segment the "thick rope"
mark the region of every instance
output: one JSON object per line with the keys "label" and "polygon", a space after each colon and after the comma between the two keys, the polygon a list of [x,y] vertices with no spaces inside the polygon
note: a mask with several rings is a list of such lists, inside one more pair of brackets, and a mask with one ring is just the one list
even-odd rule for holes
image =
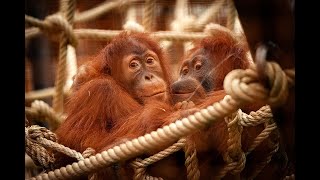
{"label": "thick rope", "polygon": [[79,161],[84,159],[81,153],[76,152],[76,151],[55,142],[57,141],[56,135],[47,129],[43,127],[41,127],[37,125],[33,125],[29,127],[26,127],[25,129],[26,141],[32,141],[32,143],[35,143],[42,146],[44,148],[49,148],[57,151],[67,155],[76,159]]}
{"label": "thick rope", "polygon": [[157,130],[124,143],[90,157],[83,160],[50,172],[42,174],[30,179],[65,179],[90,173],[95,171],[101,168],[121,160],[126,160],[137,156],[142,154],[146,150],[150,149],[151,150],[160,145],[166,145],[172,143],[178,139],[187,135],[193,132],[197,129],[203,128],[209,124],[213,122],[222,118],[231,112],[235,112],[240,104],[232,99],[229,95],[219,102],[221,103],[216,103],[206,109],[201,110],[201,111],[182,119],[163,127]]}
{"label": "thick rope", "polygon": [[183,138],[177,142],[165,149],[166,150],[161,151],[158,153],[142,160],[139,158],[138,158],[134,161],[131,162],[131,165],[134,169],[135,175],[134,173],[134,178],[135,180],[144,179],[148,179],[152,177],[152,178],[161,179],[160,177],[158,178],[150,176],[146,174],[146,167],[160,160],[161,160],[175,152],[179,151],[182,147],[184,147],[186,140]]}
{"label": "thick rope", "polygon": [[[250,69],[242,71],[234,70],[227,75],[224,81],[225,90],[232,96],[226,95],[224,99],[183,119],[175,121],[175,122],[132,140],[124,143],[85,159],[62,168],[51,171],[32,178],[30,179],[65,179],[90,173],[116,162],[126,160],[140,155],[147,150],[151,150],[160,145],[163,146],[172,143],[178,139],[194,132],[195,130],[204,128],[214,122],[221,119],[230,114],[233,113],[243,105],[255,102],[258,100],[263,100],[267,102],[273,102],[275,104],[281,104],[281,102],[276,102],[276,100],[284,100],[280,98],[273,98],[280,95],[273,94],[270,98],[273,100],[271,101],[267,96],[271,94],[268,90],[258,83],[257,73],[254,67]],[[245,157],[244,153],[239,162],[234,163],[237,165],[245,161]],[[279,86],[279,84],[271,83],[271,85]],[[243,92],[243,87],[246,87],[245,92]],[[282,83],[282,81],[277,81],[277,83]],[[238,89],[236,85],[241,86]],[[271,86],[271,90],[275,87]],[[249,93],[255,90],[254,93]],[[243,81],[244,78],[247,81]]]}
{"label": "thick rope", "polygon": [[199,180],[200,178],[200,171],[199,171],[197,155],[196,148],[194,142],[189,141],[187,144],[186,142],[184,147],[185,155],[185,165],[187,169],[187,179],[190,180]]}
{"label": "thick rope", "polygon": [[[59,114],[63,113],[64,101],[64,88],[66,81],[66,65],[67,47],[69,43],[68,40],[68,34],[62,34],[60,41],[59,48],[59,60],[57,68],[55,83],[55,95],[53,98],[53,109]],[[72,25],[73,23],[73,19],[75,11],[76,5],[76,4],[75,0],[60,0],[60,11],[66,19],[69,24]]]}
{"label": "thick rope", "polygon": [[156,3],[155,5],[156,0],[145,0],[144,11],[143,16],[143,20],[142,24],[146,31],[151,32],[153,29],[153,22],[155,21],[154,14],[155,10],[154,12],[155,7]]}
{"label": "thick rope", "polygon": [[234,70],[227,74],[224,81],[224,88],[228,95],[229,94],[236,100],[244,101],[249,102],[254,102],[258,101],[263,102],[272,106],[280,106],[285,102],[288,95],[288,80],[294,83],[295,81],[289,80],[294,78],[294,73],[287,75],[292,75],[293,77],[287,76],[278,64],[274,62],[267,62],[266,67],[270,89],[265,87],[259,83],[259,77],[255,65],[251,65],[248,69],[244,70],[238,69]]}
{"label": "thick rope", "polygon": [[32,117],[40,120],[42,119],[46,120],[49,124],[50,129],[54,131],[56,129],[57,129],[63,120],[61,117],[57,116],[53,109],[46,103],[44,101],[36,100],[31,105],[31,109],[27,109],[26,112],[27,114],[32,116]]}
{"label": "thick rope", "polygon": [[272,114],[270,106],[267,105],[262,107],[257,111],[251,111],[249,115],[245,113],[242,112],[240,108],[238,112],[239,113],[238,118],[239,116],[239,123],[243,126],[256,126],[263,123],[268,122],[273,119],[273,114]]}

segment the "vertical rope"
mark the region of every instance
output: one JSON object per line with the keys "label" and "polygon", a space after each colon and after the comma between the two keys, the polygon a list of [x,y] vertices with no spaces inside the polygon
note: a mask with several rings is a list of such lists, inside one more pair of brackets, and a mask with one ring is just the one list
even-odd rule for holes
{"label": "vertical rope", "polygon": [[153,28],[154,15],[155,3],[156,0],[146,0],[145,3],[143,18],[143,25],[145,28],[145,30],[151,32]]}
{"label": "vertical rope", "polygon": [[137,22],[135,21],[137,21],[136,18],[137,20],[136,7],[134,6],[130,6],[127,11],[126,22],[131,21]]}
{"label": "vertical rope", "polygon": [[77,71],[77,62],[75,48],[73,46],[69,45],[67,47],[67,59],[66,57],[67,63],[66,61],[67,69],[67,75],[66,82],[64,88],[65,93],[67,91],[71,88],[73,81],[73,77],[76,75]]}
{"label": "vertical rope", "polygon": [[[59,60],[58,64],[56,77],[55,82],[55,93],[56,93],[53,99],[53,106],[54,110],[58,113],[63,113],[63,103],[64,101],[63,96],[63,92],[64,86],[66,82],[66,65],[67,47],[69,43],[66,34],[62,34],[59,46]],[[61,0],[60,3],[60,11],[70,24],[72,24],[76,5],[75,0]]]}
{"label": "vertical rope", "polygon": [[200,30],[202,31],[207,24],[214,18],[216,17],[216,15],[224,4],[226,0],[216,0],[218,1],[214,1],[210,7],[198,17],[194,28],[198,31]]}
{"label": "vertical rope", "polygon": [[145,29],[141,24],[137,23],[136,7],[134,6],[130,6],[127,11],[126,20],[125,24],[123,25],[123,29],[126,30],[138,32],[142,32],[146,30]]}
{"label": "vertical rope", "polygon": [[194,142],[190,142],[185,143],[184,149],[185,153],[185,165],[187,169],[187,179],[190,180],[199,180],[200,178],[200,172],[198,167],[198,163],[197,154]]}
{"label": "vertical rope", "polygon": [[228,28],[232,31],[234,31],[235,23],[236,17],[237,19],[237,14],[234,4],[233,0],[228,0],[227,3],[228,14],[227,19],[227,28]]}
{"label": "vertical rope", "polygon": [[176,3],[176,5],[174,6],[176,6],[174,14],[175,18],[175,20],[183,18],[187,17],[185,16],[188,15],[188,0],[177,0]]}
{"label": "vertical rope", "polygon": [[[170,30],[180,32],[182,33],[183,31],[187,30],[186,27],[189,27],[192,23],[194,19],[189,15],[188,10],[188,0],[177,0],[175,4],[174,16],[174,20],[171,22],[170,26]],[[175,52],[172,56],[172,61],[171,65],[172,69],[171,72],[173,72],[172,75],[175,78],[179,76],[179,71],[176,70],[179,68],[179,62],[180,57],[184,55],[186,51],[186,43],[189,43],[187,42],[171,42],[173,41],[169,42],[170,51],[174,51]]]}
{"label": "vertical rope", "polygon": [[236,116],[237,113],[232,114],[232,115],[225,117],[225,120],[227,124],[228,132],[227,148],[227,152],[225,153],[223,159],[224,157],[225,162],[227,163],[225,167],[218,173],[217,178],[219,179],[223,178],[229,171],[232,174],[236,174],[240,173],[243,169],[245,165],[246,160],[245,155],[241,148],[241,135],[243,127],[238,123],[239,119],[237,115]]}

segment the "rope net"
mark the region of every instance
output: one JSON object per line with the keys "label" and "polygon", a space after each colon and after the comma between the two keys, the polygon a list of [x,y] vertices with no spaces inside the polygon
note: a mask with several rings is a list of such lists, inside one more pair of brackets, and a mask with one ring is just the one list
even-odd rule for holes
{"label": "rope net", "polygon": [[[185,151],[185,166],[187,174],[187,179],[200,179],[200,173],[198,165],[197,152],[194,144],[186,138],[197,130],[211,125],[220,119],[224,119],[228,130],[227,152],[223,155],[225,165],[216,176],[217,180],[223,178],[227,173],[238,174],[244,169],[246,162],[246,157],[278,127],[274,121],[270,106],[275,107],[283,105],[288,95],[288,89],[294,85],[295,74],[293,69],[282,70],[276,62],[267,62],[265,68],[266,75],[269,81],[270,87],[266,88],[260,82],[258,69],[254,63],[247,70],[233,70],[225,77],[224,88],[228,95],[222,100],[185,118],[179,119],[175,122],[132,140],[120,144],[102,152],[96,154],[93,148],[89,148],[83,152],[78,152],[62,145],[57,143],[54,131],[64,120],[64,98],[69,95],[70,83],[72,84],[72,77],[78,70],[75,49],[79,43],[80,39],[107,41],[118,35],[123,30],[81,29],[74,29],[74,23],[85,22],[96,19],[112,10],[127,9],[126,23],[122,26],[124,30],[139,31],[148,31],[162,42],[174,43],[182,44],[184,51],[188,48],[188,42],[209,36],[212,23],[223,7],[227,7],[229,16],[226,26],[233,31],[239,31],[237,13],[232,1],[228,0],[214,1],[206,10],[196,17],[191,13],[187,11],[189,3],[185,0],[177,0],[176,5],[175,18],[172,22],[170,30],[166,31],[154,31],[155,12],[157,3],[151,0],[146,0],[143,9],[143,16],[140,24],[135,13],[137,0],[125,0],[105,2],[91,9],[80,13],[76,12],[76,0],[60,0],[59,12],[48,16],[43,20],[38,19],[31,16],[25,15],[26,22],[30,27],[25,30],[25,39],[31,39],[43,33],[53,40],[59,40],[59,57],[54,87],[34,91],[26,92],[26,102],[32,102],[31,107],[26,107],[26,115],[29,119],[46,121],[49,129],[35,125],[26,122],[25,134],[26,138],[26,154],[30,156],[36,166],[42,167],[45,171],[30,179],[68,179],[84,175],[93,174],[100,169],[118,162],[135,158],[129,163],[134,170],[134,179],[162,179],[162,177],[153,177],[147,174],[147,167],[160,160],[180,150]],[[265,128],[254,140],[246,152],[241,149],[241,134],[243,127],[256,126],[263,123]],[[79,160],[79,161],[55,170],[54,160],[51,151],[57,151]],[[252,178],[258,175],[270,160],[279,147],[279,143],[275,143],[267,157],[253,170]],[[241,111],[242,107],[248,103],[264,102],[269,105],[261,107],[258,111],[247,114]],[[156,144],[169,147],[145,159],[136,158],[147,150],[152,150]],[[47,97],[53,97],[52,107],[39,99]],[[294,174],[286,178],[294,178]]]}

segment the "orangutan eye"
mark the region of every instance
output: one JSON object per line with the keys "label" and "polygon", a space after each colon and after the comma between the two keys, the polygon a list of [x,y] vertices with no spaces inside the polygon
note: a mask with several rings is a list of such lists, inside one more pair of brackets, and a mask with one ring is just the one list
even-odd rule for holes
{"label": "orangutan eye", "polygon": [[134,69],[138,67],[139,67],[139,61],[135,60],[132,60],[129,65],[130,68]]}
{"label": "orangutan eye", "polygon": [[154,62],[154,58],[152,57],[148,57],[146,61],[147,64],[152,65]]}
{"label": "orangutan eye", "polygon": [[194,66],[196,70],[200,70],[202,66],[202,64],[200,63],[196,63],[198,64],[194,64],[196,65]]}
{"label": "orangutan eye", "polygon": [[182,74],[184,75],[188,74],[189,71],[187,67],[186,67],[182,69]]}

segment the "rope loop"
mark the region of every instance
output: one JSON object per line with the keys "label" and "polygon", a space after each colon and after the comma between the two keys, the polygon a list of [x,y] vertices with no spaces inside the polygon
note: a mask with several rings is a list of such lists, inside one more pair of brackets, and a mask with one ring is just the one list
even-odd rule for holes
{"label": "rope loop", "polygon": [[[287,98],[288,94],[288,80],[290,83],[292,77],[288,78],[286,74],[277,63],[273,62],[266,62],[266,69],[268,81],[269,88],[261,85],[257,69],[255,65],[251,65],[250,68],[244,70],[238,69],[232,71],[225,77],[224,84],[224,88],[228,94],[229,94],[236,100],[247,103],[252,103],[258,101],[265,102],[271,106],[280,106],[284,104]],[[292,74],[294,79],[294,72],[293,74]]]}
{"label": "rope loop", "polygon": [[40,28],[49,34],[49,38],[51,35],[55,40],[55,36],[58,35],[60,36],[63,32],[65,34],[68,39],[68,43],[75,47],[77,46],[77,40],[75,35],[73,32],[73,28],[63,16],[61,13],[57,13],[46,17],[44,21],[45,26],[41,27]]}
{"label": "rope loop", "polygon": [[35,113],[33,114],[34,118],[43,119],[45,119],[49,124],[50,129],[53,130],[57,129],[62,121],[63,121],[63,118],[59,117],[49,105],[43,101],[39,100],[35,100],[35,101],[31,103],[31,107],[34,111],[35,109]]}

